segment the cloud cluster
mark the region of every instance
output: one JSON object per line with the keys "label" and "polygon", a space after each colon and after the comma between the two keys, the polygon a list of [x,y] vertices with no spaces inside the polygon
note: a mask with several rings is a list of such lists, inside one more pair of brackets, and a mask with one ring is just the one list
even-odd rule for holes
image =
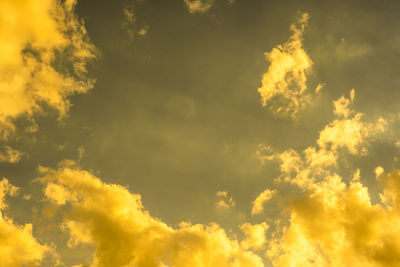
{"label": "cloud cluster", "polygon": [[4,213],[7,208],[7,205],[4,198],[8,195],[12,196],[17,193],[18,188],[10,184],[7,179],[3,178],[0,182],[0,250],[1,266],[7,267],[28,266],[36,265],[43,259],[45,252],[50,251],[47,246],[39,244],[36,239],[32,235],[32,224],[19,225],[15,224],[11,218],[7,217]]}
{"label": "cloud cluster", "polygon": [[247,248],[261,246],[264,240],[255,240],[255,236],[267,227],[262,224],[262,229],[243,226],[243,230],[249,237],[242,246],[238,240],[230,238],[225,231],[216,224],[212,224],[207,226],[182,222],[178,229],[174,229],[150,215],[143,207],[140,195],[132,194],[125,188],[119,185],[104,183],[89,172],[83,171],[76,167],[71,166],[55,170],[46,169],[42,167],[41,171],[46,174],[40,179],[45,186],[44,191],[46,198],[57,206],[67,208],[63,217],[62,228],[70,234],[69,246],[76,246],[84,244],[94,244],[93,266],[227,266],[264,266],[261,258]]}
{"label": "cloud cluster", "polygon": [[348,186],[339,175],[328,176],[322,181],[314,184],[303,197],[292,202],[290,209],[290,225],[281,229],[283,233],[272,239],[267,254],[273,261],[275,266],[375,266],[399,266],[400,258],[400,242],[398,238],[400,231],[400,209],[398,196],[400,192],[400,171],[395,171],[390,174],[380,178],[383,188],[382,203],[372,204],[367,188],[359,180],[359,175],[355,175]]}
{"label": "cloud cluster", "polygon": [[55,0],[5,0],[0,2],[0,137],[4,140],[10,138],[16,130],[13,120],[23,115],[31,118],[33,114],[41,111],[44,104],[58,111],[61,118],[65,116],[70,106],[68,97],[76,93],[84,93],[93,87],[93,80],[86,78],[86,63],[95,56],[95,49],[88,39],[84,25],[77,17],[74,11],[76,0],[59,1]]}
{"label": "cloud cluster", "polygon": [[[374,123],[369,123],[362,120],[362,114],[351,109],[350,104],[354,101],[355,91],[351,90],[349,98],[343,96],[333,102],[334,112],[338,118],[326,126],[320,133],[315,146],[310,146],[301,153],[292,149],[279,153],[273,153],[270,147],[260,146],[258,154],[262,162],[266,160],[279,160],[281,174],[275,182],[288,182],[302,189],[302,194],[297,197],[291,197],[290,203],[285,210],[289,220],[284,220],[285,216],[275,220],[275,230],[271,233],[267,248],[266,255],[272,261],[274,266],[284,267],[289,266],[368,266],[399,266],[400,258],[400,243],[398,239],[400,232],[400,201],[398,196],[400,192],[400,170],[385,176],[383,168],[378,166],[375,171],[378,180],[382,187],[382,192],[379,203],[374,204],[371,200],[367,187],[362,184],[359,169],[355,172],[349,183],[336,172],[338,160],[346,151],[351,155],[365,155],[369,138],[385,130],[385,120],[381,119]],[[258,197],[262,199],[265,192],[269,195],[268,189]]]}
{"label": "cloud cluster", "polygon": [[353,155],[363,155],[367,153],[367,145],[370,138],[384,131],[387,123],[383,118],[379,118],[377,121],[372,123],[362,120],[363,114],[350,109],[349,105],[354,99],[355,92],[353,88],[350,94],[350,98],[342,97],[333,102],[334,112],[338,117],[323,128],[320,132],[315,146],[309,146],[301,154],[291,148],[281,153],[275,153],[271,147],[260,145],[256,153],[262,163],[266,160],[279,160],[281,175],[277,180],[286,181],[295,184],[305,190],[317,180],[329,176],[330,171],[329,167],[336,167],[340,152],[347,151]]}
{"label": "cloud cluster", "polygon": [[5,146],[0,152],[0,163],[2,162],[15,163],[19,162],[21,159],[25,154],[19,151],[8,146]]}
{"label": "cloud cluster", "polygon": [[263,75],[262,82],[262,86],[258,89],[262,102],[262,106],[268,106],[275,114],[294,118],[298,112],[311,102],[311,96],[307,91],[307,75],[310,71],[313,63],[306,52],[303,47],[303,32],[307,24],[309,17],[308,13],[303,13],[297,24],[292,24],[290,28],[293,34],[285,44],[277,46],[270,52],[265,53],[266,58],[270,64],[267,72]]}

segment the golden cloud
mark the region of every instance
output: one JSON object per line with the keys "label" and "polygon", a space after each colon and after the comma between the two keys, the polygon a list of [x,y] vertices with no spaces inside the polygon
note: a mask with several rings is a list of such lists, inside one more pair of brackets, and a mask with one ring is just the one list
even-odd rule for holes
{"label": "golden cloud", "polygon": [[189,11],[189,13],[193,14],[194,13],[204,13],[208,11],[212,6],[214,4],[214,0],[184,0],[185,3]]}
{"label": "golden cloud", "polygon": [[[270,64],[268,70],[263,76],[262,81],[262,85],[258,90],[261,97],[263,106],[269,106],[272,111],[276,114],[284,116],[288,116],[294,118],[298,112],[311,102],[311,96],[307,91],[307,75],[310,71],[313,63],[306,52],[303,47],[303,33],[308,21],[309,17],[308,13],[303,13],[297,24],[292,24],[290,28],[293,34],[285,44],[277,46],[270,52],[265,53],[266,58]],[[317,91],[322,87],[319,84]]]}
{"label": "golden cloud", "polygon": [[276,191],[274,190],[266,189],[253,201],[252,210],[251,212],[253,215],[262,213],[264,209],[263,204],[269,200],[275,195]]}
{"label": "golden cloud", "polygon": [[233,207],[237,204],[236,203],[231,196],[230,197],[227,191],[218,191],[216,194],[217,200],[216,204],[216,208],[219,210],[225,210]]}
{"label": "golden cloud", "polygon": [[246,249],[250,248],[257,249],[261,249],[264,245],[266,242],[266,231],[268,230],[269,226],[264,222],[259,224],[254,224],[246,223],[244,224],[240,227],[243,232],[246,236],[246,238],[239,244]]}
{"label": "golden cloud", "polygon": [[2,149],[4,150],[0,152],[0,162],[16,163],[20,161],[21,159],[25,154],[19,151],[8,146],[6,146]]}
{"label": "golden cloud", "polygon": [[16,225],[11,218],[7,217],[3,212],[8,208],[4,198],[8,195],[12,196],[17,193],[18,188],[10,184],[7,179],[3,178],[0,182],[0,251],[1,265],[5,267],[31,266],[39,263],[43,259],[45,252],[50,251],[47,246],[39,244],[36,239],[32,235],[32,224]]}
{"label": "golden cloud", "polygon": [[58,111],[61,118],[65,116],[70,106],[68,99],[70,95],[77,93],[84,93],[93,87],[93,80],[86,78],[86,63],[95,56],[95,49],[88,39],[85,28],[74,12],[76,0],[59,1],[53,0],[5,0],[0,2],[0,138],[7,139],[16,131],[12,120],[23,115],[30,117],[41,110],[43,103]]}
{"label": "golden cloud", "polygon": [[[143,207],[140,195],[132,194],[125,188],[119,185],[105,183],[90,173],[74,167],[61,168],[56,171],[41,167],[41,171],[47,174],[41,180],[45,185],[44,192],[48,200],[61,207],[68,203],[71,208],[65,213],[62,228],[70,234],[69,246],[75,246],[85,244],[92,244],[95,248],[92,266],[207,266],[263,266],[262,259],[246,247],[260,245],[261,241],[257,239],[255,245],[251,245],[250,241],[246,241],[249,245],[241,246],[238,240],[230,238],[222,228],[215,224],[207,226],[182,222],[178,229],[174,229],[150,215]],[[242,228],[252,236],[250,227]],[[257,227],[253,232],[260,232]]]}
{"label": "golden cloud", "polygon": [[334,112],[339,118],[329,123],[320,132],[315,146],[309,146],[301,154],[291,148],[281,153],[276,153],[270,146],[260,145],[255,153],[263,164],[265,160],[278,160],[280,163],[280,168],[281,174],[276,181],[287,181],[305,189],[312,185],[317,179],[323,179],[330,174],[328,167],[336,166],[340,151],[340,149],[346,149],[350,154],[357,155],[363,155],[367,153],[367,146],[369,139],[377,134],[385,131],[387,121],[380,117],[376,122],[370,123],[362,120],[363,113],[353,111],[348,106],[354,99],[355,92],[353,88],[350,93],[350,99],[343,96],[333,102]]}
{"label": "golden cloud", "polygon": [[382,178],[383,190],[382,203],[372,204],[367,188],[361,184],[357,178],[352,180],[347,186],[338,175],[329,176],[323,181],[314,184],[312,188],[300,199],[293,201],[290,207],[290,226],[282,228],[282,235],[272,239],[267,254],[276,266],[361,266],[399,266],[400,258],[400,242],[398,238],[400,231],[399,195],[400,191],[400,171],[396,171]]}

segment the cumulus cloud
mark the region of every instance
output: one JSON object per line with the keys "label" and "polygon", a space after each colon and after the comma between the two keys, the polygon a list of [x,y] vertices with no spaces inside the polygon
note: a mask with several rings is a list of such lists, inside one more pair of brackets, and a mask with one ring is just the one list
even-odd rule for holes
{"label": "cumulus cloud", "polygon": [[399,266],[400,258],[400,243],[398,237],[400,233],[399,221],[400,217],[399,208],[400,171],[395,171],[380,179],[383,186],[382,203],[372,204],[367,188],[357,179],[353,179],[348,186],[343,181],[341,177],[337,175],[328,176],[322,181],[314,184],[304,196],[291,203],[290,210],[290,225],[282,228],[282,235],[272,239],[267,254],[276,266],[395,266]]}
{"label": "cumulus cloud", "polygon": [[204,13],[208,11],[212,6],[213,5],[215,0],[184,0],[184,4],[185,3],[187,8],[188,8],[189,13],[193,14],[194,13]]}
{"label": "cumulus cloud", "polygon": [[290,182],[304,189],[308,188],[311,185],[318,179],[322,179],[330,173],[329,167],[335,167],[341,150],[347,151],[353,155],[363,155],[367,154],[367,145],[370,139],[377,134],[385,131],[387,122],[383,118],[379,118],[376,122],[368,122],[362,119],[363,114],[350,109],[349,105],[354,99],[355,92],[353,88],[350,93],[350,98],[342,97],[335,101],[333,101],[334,111],[338,118],[329,123],[320,131],[319,136],[314,146],[310,146],[300,153],[292,149],[279,153],[275,152],[272,148],[268,146],[260,145],[256,153],[262,163],[267,160],[276,160],[280,162],[280,168],[281,174],[277,180]]}
{"label": "cumulus cloud", "polygon": [[[66,210],[63,217],[62,228],[70,234],[69,246],[76,246],[84,244],[92,244],[95,249],[92,266],[252,266],[263,266],[262,259],[246,247],[255,245],[241,245],[239,241],[229,237],[223,229],[214,223],[207,226],[182,222],[177,229],[172,228],[161,221],[151,216],[143,207],[140,195],[132,194],[125,188],[119,185],[104,183],[92,174],[72,166],[53,170],[41,167],[41,171],[45,173],[44,177],[40,179],[45,186],[44,193],[48,200]],[[244,227],[243,229],[255,238],[250,228]],[[259,240],[253,244],[259,245],[263,242]],[[256,228],[253,232],[260,232]]]}
{"label": "cumulus cloud", "polygon": [[383,168],[379,166],[375,169],[376,178],[383,188],[378,203],[372,203],[368,189],[361,181],[360,169],[356,170],[350,179],[345,179],[337,173],[337,159],[342,157],[346,151],[350,155],[363,155],[367,153],[368,140],[376,134],[385,130],[386,121],[380,118],[374,124],[362,120],[363,114],[356,112],[350,108],[350,104],[354,101],[355,91],[351,90],[349,98],[344,96],[333,102],[333,111],[337,118],[326,126],[320,133],[315,146],[311,146],[301,152],[289,149],[281,153],[274,153],[272,148],[264,146],[259,147],[259,156],[261,161],[275,159],[279,161],[281,174],[275,182],[288,182],[302,189],[297,197],[290,196],[290,204],[285,207],[285,212],[275,220],[274,230],[271,234],[267,244],[266,256],[271,260],[274,266],[316,266],[320,267],[337,266],[400,266],[400,243],[398,237],[400,233],[399,223],[400,219],[400,170],[385,175]]}
{"label": "cumulus cloud", "polygon": [[0,251],[1,265],[6,267],[29,266],[36,265],[43,259],[45,252],[50,250],[47,246],[39,244],[36,239],[32,235],[32,224],[19,225],[15,224],[11,218],[7,217],[4,213],[7,208],[7,204],[5,200],[6,195],[14,196],[17,192],[18,188],[10,184],[7,179],[3,178],[0,182]]}
{"label": "cumulus cloud", "polygon": [[[266,58],[270,65],[267,72],[263,75],[262,82],[262,86],[258,89],[262,102],[262,106],[268,106],[275,114],[284,116],[293,117],[308,104],[311,102],[311,96],[307,91],[307,76],[311,69],[313,63],[303,47],[303,33],[308,21],[309,17],[308,13],[303,13],[301,17],[296,24],[292,24],[290,28],[293,34],[285,44],[277,46],[270,52],[265,53]],[[316,92],[322,87],[318,86]]]}
{"label": "cumulus cloud", "polygon": [[240,243],[242,247],[246,248],[246,249],[250,248],[257,249],[257,250],[263,248],[263,247],[266,242],[266,232],[269,228],[268,224],[264,222],[259,224],[254,224],[246,223],[242,225],[240,227],[243,232],[246,236],[246,238]]}
{"label": "cumulus cloud", "polygon": [[22,115],[29,117],[42,110],[44,104],[58,111],[61,118],[67,114],[70,106],[68,97],[77,93],[84,93],[93,87],[93,80],[86,78],[86,63],[95,56],[95,49],[88,39],[85,27],[75,14],[76,0],[59,1],[53,0],[5,0],[0,2],[0,135],[1,139],[6,139],[13,135],[16,129],[13,120]]}

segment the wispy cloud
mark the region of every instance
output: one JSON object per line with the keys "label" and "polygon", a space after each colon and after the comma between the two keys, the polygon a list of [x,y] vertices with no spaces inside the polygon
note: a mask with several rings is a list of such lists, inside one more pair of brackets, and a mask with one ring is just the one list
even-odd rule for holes
{"label": "wispy cloud", "polygon": [[188,9],[189,13],[204,13],[208,11],[212,6],[213,5],[215,0],[184,0],[185,3]]}

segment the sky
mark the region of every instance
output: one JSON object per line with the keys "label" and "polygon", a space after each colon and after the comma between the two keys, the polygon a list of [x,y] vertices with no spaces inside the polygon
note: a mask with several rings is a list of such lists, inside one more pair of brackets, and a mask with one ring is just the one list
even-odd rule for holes
{"label": "sky", "polygon": [[0,257],[4,267],[25,266],[117,267],[130,266],[147,267],[254,266],[258,267],[333,266],[375,267],[400,266],[400,108],[399,99],[400,39],[399,2],[394,0],[299,1],[246,0],[0,0]]}

